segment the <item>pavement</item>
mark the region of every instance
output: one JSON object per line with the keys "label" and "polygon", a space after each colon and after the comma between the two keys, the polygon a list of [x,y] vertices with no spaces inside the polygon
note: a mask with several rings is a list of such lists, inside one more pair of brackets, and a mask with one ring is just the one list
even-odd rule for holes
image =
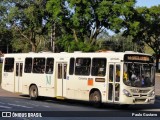
{"label": "pavement", "polygon": [[158,100],[160,100],[160,73],[156,73],[155,87],[155,92],[157,101]]}
{"label": "pavement", "polygon": [[19,97],[20,94],[18,93],[13,93],[2,89],[0,85],[0,98],[1,96],[6,97]]}

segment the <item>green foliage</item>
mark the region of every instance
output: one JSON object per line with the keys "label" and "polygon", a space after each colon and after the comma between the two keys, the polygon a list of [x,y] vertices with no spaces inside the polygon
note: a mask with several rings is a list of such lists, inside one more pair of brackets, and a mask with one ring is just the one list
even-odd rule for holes
{"label": "green foliage", "polygon": [[156,65],[158,68],[158,61],[160,53],[160,39],[159,41],[160,35],[160,16],[159,18],[160,12],[160,5],[158,6],[154,6],[150,8],[142,7],[140,7],[135,10],[135,17],[130,20],[132,21],[128,22],[128,29],[126,30],[130,36],[131,35],[134,39],[133,40],[137,43],[139,44],[140,42],[142,45],[146,44],[151,48],[152,48],[156,55]]}
{"label": "green foliage", "polygon": [[[17,0],[11,1],[13,0],[5,1],[7,0],[2,0],[1,2],[1,6],[2,6],[8,10],[7,13],[3,12],[2,17],[3,18],[7,17],[4,19],[5,23],[12,31],[13,36],[12,45],[15,51],[16,50],[26,51],[30,50],[30,46],[32,51],[37,51],[37,49],[39,46],[40,41],[44,40],[46,39],[44,39],[47,33],[47,30],[45,25],[46,19],[48,15],[46,11],[45,10],[45,4],[46,4],[44,0],[37,0],[33,1],[27,0],[23,1]],[[21,44],[16,44],[19,43]],[[10,6],[7,6],[8,5]],[[25,50],[26,49],[28,50]]]}
{"label": "green foliage", "polygon": [[[75,50],[79,49],[83,51],[91,51],[97,49],[97,36],[106,29],[110,29],[116,32],[119,32],[125,25],[124,17],[127,15],[127,16],[131,16],[132,14],[133,7],[135,3],[135,0],[126,1],[124,0],[114,0],[110,1],[106,0],[90,0],[92,1],[84,0],[49,0],[47,3],[47,9],[50,13],[52,15],[52,19],[61,26],[57,26],[62,29],[67,30],[67,35],[72,36],[71,40],[64,38],[64,34],[66,34],[66,32],[61,32],[62,36],[58,36],[59,42],[60,40],[64,41],[68,40],[69,47],[65,47],[65,51],[68,51],[69,48],[72,52],[72,49]],[[58,44],[62,45],[60,46],[65,46],[66,42],[62,42]]]}
{"label": "green foliage", "polygon": [[107,35],[103,38],[99,37],[101,38],[98,39],[99,49],[102,49],[115,51],[119,52],[122,51],[120,52],[125,51],[134,51],[135,47],[132,41],[133,38],[131,36],[125,37],[124,37],[120,34],[116,34],[118,35],[110,36]]}

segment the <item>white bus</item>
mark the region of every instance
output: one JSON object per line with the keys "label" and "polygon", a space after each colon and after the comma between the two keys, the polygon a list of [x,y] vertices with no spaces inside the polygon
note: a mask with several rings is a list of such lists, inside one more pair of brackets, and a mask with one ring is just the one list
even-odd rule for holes
{"label": "white bus", "polygon": [[68,53],[27,53],[9,54],[5,54],[4,57],[2,72],[2,80],[1,87],[6,90],[13,92],[16,92],[29,95],[31,99],[36,99],[40,96],[54,97],[57,98],[81,100],[93,102],[94,104],[98,105],[101,103],[122,104],[154,104],[155,98],[155,67],[153,59],[151,55],[141,53],[131,52],[106,52],[84,53],[80,52]]}

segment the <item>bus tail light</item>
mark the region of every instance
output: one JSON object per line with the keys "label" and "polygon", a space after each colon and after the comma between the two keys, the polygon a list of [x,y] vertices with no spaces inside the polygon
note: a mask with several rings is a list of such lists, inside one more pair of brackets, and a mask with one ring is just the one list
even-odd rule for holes
{"label": "bus tail light", "polygon": [[123,89],[123,93],[128,97],[131,97],[130,91],[129,93],[126,89]]}

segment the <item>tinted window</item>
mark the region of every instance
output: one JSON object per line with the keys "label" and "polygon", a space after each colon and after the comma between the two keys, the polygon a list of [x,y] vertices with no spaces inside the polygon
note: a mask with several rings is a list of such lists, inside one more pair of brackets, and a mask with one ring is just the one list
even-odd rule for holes
{"label": "tinted window", "polygon": [[34,58],[33,61],[33,73],[44,73],[45,71],[45,58]]}
{"label": "tinted window", "polygon": [[69,74],[72,75],[73,75],[74,71],[74,66],[75,62],[74,64],[75,60],[74,58],[71,58],[70,61]]}
{"label": "tinted window", "polygon": [[4,72],[13,72],[14,68],[14,58],[5,58]]}
{"label": "tinted window", "polygon": [[46,74],[52,74],[53,73],[54,63],[54,58],[47,58],[46,68],[46,72],[45,70]]}
{"label": "tinted window", "polygon": [[105,76],[106,72],[106,59],[104,58],[93,58],[92,61],[92,76]]}
{"label": "tinted window", "polygon": [[25,67],[24,72],[27,73],[31,73],[32,69],[32,58],[26,58],[25,61]]}
{"label": "tinted window", "polygon": [[75,74],[78,75],[89,75],[90,73],[91,59],[89,58],[76,58]]}

